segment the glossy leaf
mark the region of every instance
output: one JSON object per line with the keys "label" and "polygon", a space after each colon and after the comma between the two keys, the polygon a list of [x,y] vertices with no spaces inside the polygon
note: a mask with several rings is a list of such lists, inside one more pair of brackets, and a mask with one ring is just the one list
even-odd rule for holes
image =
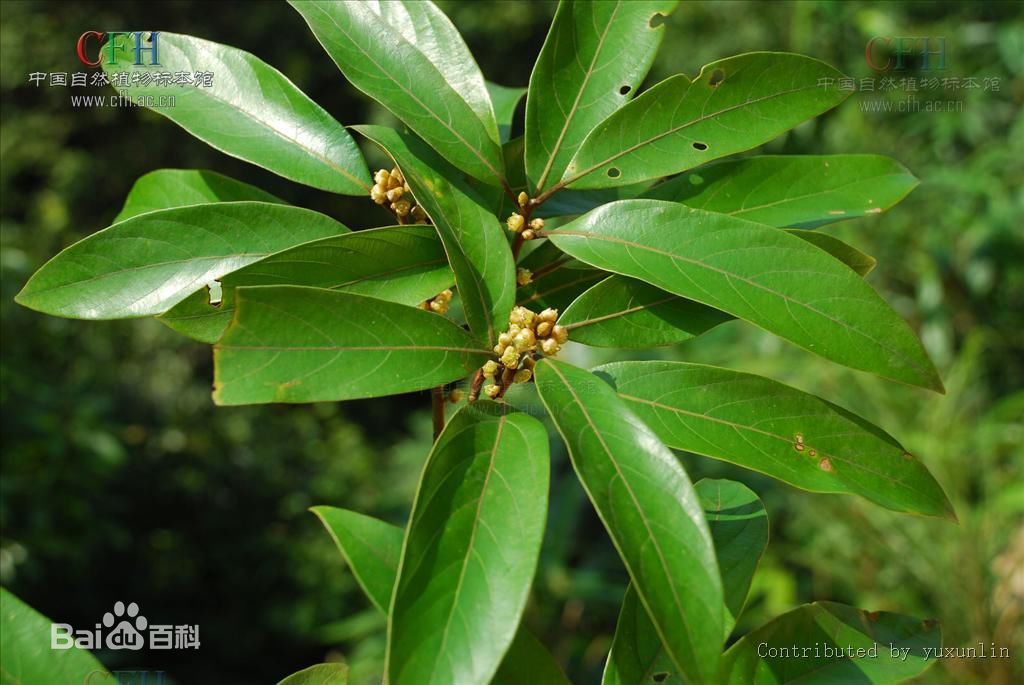
{"label": "glossy leaf", "polygon": [[92,674],[93,682],[100,683],[113,679],[101,663],[88,650],[76,648],[62,649],[51,649],[51,620],[38,612],[5,588],[0,588],[0,652],[3,656],[1,682],[21,685],[53,685],[57,683],[86,683]]}
{"label": "glossy leaf", "polygon": [[[155,81],[116,88],[119,93],[130,98],[151,97],[158,102],[170,95],[174,96],[174,106],[153,106],[153,110],[170,119],[196,137],[228,155],[250,162],[291,180],[325,190],[348,195],[368,194],[371,179],[365,161],[350,134],[323,109],[302,92],[282,73],[245,51],[186,35],[159,32],[157,40],[161,72],[211,72],[213,76],[210,85],[167,86]],[[148,52],[142,52],[143,65],[135,65],[134,39],[123,36],[114,36],[120,49],[115,50],[116,64],[108,63],[109,49],[102,50],[103,67],[108,73],[129,72],[152,75]]]}
{"label": "glossy leaf", "polygon": [[[817,602],[802,606],[775,619],[739,640],[723,656],[721,682],[727,685],[782,685],[792,683],[803,685],[823,685],[837,683],[855,683],[867,685],[890,685],[917,676],[938,660],[938,651],[941,646],[941,631],[937,623],[887,612],[868,612],[832,602]],[[826,655],[826,648],[863,649],[860,656]],[[758,652],[768,655],[793,647],[809,649],[794,656],[758,656]]]}
{"label": "glossy leaf", "polygon": [[676,667],[693,683],[712,683],[724,637],[722,589],[710,534],[694,489],[678,460],[605,382],[589,372],[564,363],[546,359],[538,363],[536,382],[539,395],[567,446],[575,470],[610,535],[653,622]]}
{"label": "glossy leaf", "polygon": [[216,342],[229,325],[234,312],[234,294],[237,287],[264,285],[301,285],[355,293],[408,305],[416,305],[435,296],[452,284],[454,280],[442,246],[432,226],[406,225],[364,230],[309,242],[271,255],[230,274],[220,280],[221,302],[212,305],[210,295],[205,289],[193,294],[159,317],[160,321],[182,334],[207,343]]}
{"label": "glossy leaf", "polygon": [[652,26],[652,17],[671,13],[678,4],[676,0],[614,0],[609,2],[561,2],[532,72],[526,111],[526,169],[533,188],[544,190],[558,180],[588,133],[606,117],[631,99],[650,68],[665,31],[661,23]]}
{"label": "glossy leaf", "polygon": [[460,35],[445,15],[431,2],[424,0],[391,0],[387,2],[294,1],[290,3],[304,18],[315,36],[345,76],[354,86],[386,107],[457,168],[481,180],[497,185],[502,177],[502,162],[498,131],[490,98],[480,71]]}
{"label": "glossy leaf", "polygon": [[298,672],[280,681],[277,685],[346,685],[348,681],[348,665],[341,663],[326,663],[315,665]]}
{"label": "glossy leaf", "polygon": [[506,87],[486,80],[485,84],[493,105],[500,141],[503,145],[509,142],[515,112],[519,103],[528,90],[523,87]]}
{"label": "glossy leaf", "polygon": [[176,207],[217,202],[256,201],[284,204],[282,200],[256,187],[212,171],[184,169],[160,169],[146,174],[135,181],[120,212],[112,223],[116,223],[147,212]]}
{"label": "glossy leaf", "polygon": [[724,638],[727,638],[743,609],[751,583],[759,561],[768,543],[769,535],[769,523],[766,510],[759,497],[742,483],[719,479],[703,479],[695,485],[714,544],[722,583],[726,610]]}
{"label": "glossy leaf", "polygon": [[920,343],[905,322],[859,277],[839,261],[790,233],[741,219],[656,200],[624,200],[601,207],[547,235],[560,249],[594,266],[645,281],[660,288],[729,313],[787,339],[834,362],[903,382],[942,392],[942,383]]}
{"label": "glossy leaf", "polygon": [[480,199],[458,181],[458,174],[442,159],[414,136],[378,126],[357,126],[358,131],[382,147],[394,160],[403,173],[417,200],[432,220],[444,246],[456,280],[468,323],[473,331],[493,345],[505,325],[515,297],[514,278],[515,268],[505,235],[495,216],[487,211]]}
{"label": "glossy leaf", "polygon": [[389,607],[403,542],[404,533],[401,528],[360,513],[334,507],[318,506],[311,509],[324,525],[363,591],[375,606],[386,614]]}
{"label": "glossy leaf", "polygon": [[490,355],[470,335],[449,320],[434,313],[365,296],[316,288],[293,286],[260,286],[237,289],[233,322],[214,349],[214,400],[221,405],[285,402],[333,401],[382,396],[425,389],[455,380],[481,365]]}
{"label": "glossy leaf", "polygon": [[116,319],[160,314],[213,281],[269,255],[304,242],[348,232],[347,228],[325,215],[296,207],[258,202],[233,202],[189,206],[150,212],[110,226],[61,251],[34,274],[15,299],[22,305],[51,315],[85,319]]}
{"label": "glossy leaf", "polygon": [[573,341],[593,346],[637,348],[680,343],[704,333],[719,324],[734,319],[730,315],[710,307],[667,292],[642,281],[620,276],[610,276],[592,286],[573,301],[559,318],[559,322],[567,328]]}
{"label": "glossy leaf", "polygon": [[[387,614],[401,554],[404,532],[401,528],[364,515],[342,509],[320,506],[311,510],[321,519],[363,590],[381,612]],[[491,685],[519,685],[528,681],[533,685],[570,685],[550,653],[528,630],[521,626],[493,680]]]}
{"label": "glossy leaf", "polygon": [[[714,544],[723,586],[726,608],[725,637],[730,633],[743,606],[757,563],[768,542],[768,521],[764,507],[757,495],[741,484],[733,481],[704,479],[695,484]],[[666,653],[646,611],[640,603],[634,587],[630,585],[626,591],[601,685],[648,685],[661,682],[672,683],[683,680]]]}
{"label": "glossy leaf", "polygon": [[[577,189],[619,186],[680,172],[728,155],[754,148],[839,104],[850,94],[834,87],[842,73],[815,59],[795,54],[760,52],[731,57],[706,65],[692,82],[682,73],[660,82],[601,122],[585,139],[566,170],[560,183]],[[821,79],[831,79],[832,86],[827,88],[819,84]]]}
{"label": "glossy leaf", "polygon": [[550,653],[531,633],[524,629],[520,629],[490,685],[572,685]]}
{"label": "glossy leaf", "polygon": [[670,447],[723,460],[763,473],[811,492],[858,494],[889,509],[931,516],[953,516],[950,503],[926,467],[880,428],[831,403],[769,379],[715,367],[687,363],[653,361],[612,363],[594,370],[612,381],[622,399]]}
{"label": "glossy leaf", "polygon": [[769,155],[722,161],[679,176],[654,187],[643,195],[648,198],[682,202],[688,206],[723,213],[774,226],[810,228],[845,219],[880,213],[896,204],[917,186],[918,180],[900,163],[886,156],[853,154],[820,156],[783,156]]}
{"label": "glossy leaf", "polygon": [[413,506],[389,617],[388,634],[387,681],[392,685],[487,684],[513,640],[532,583],[544,530],[547,502],[549,465],[547,437],[542,423],[531,417],[490,402],[479,402],[462,408],[448,423],[427,460]]}
{"label": "glossy leaf", "polygon": [[[672,294],[642,281],[622,276],[613,275],[597,283],[570,302],[559,320],[570,331],[573,341],[594,346],[636,348],[676,344],[689,340],[734,317],[711,307]],[[795,229],[789,232],[825,250],[863,276],[873,268],[876,262],[873,258],[827,234]]]}

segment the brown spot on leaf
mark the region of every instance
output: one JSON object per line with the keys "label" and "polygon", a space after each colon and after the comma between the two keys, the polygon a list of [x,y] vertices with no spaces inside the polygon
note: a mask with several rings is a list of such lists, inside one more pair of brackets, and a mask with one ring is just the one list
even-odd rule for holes
{"label": "brown spot on leaf", "polygon": [[716,87],[724,80],[725,76],[725,72],[721,69],[715,69],[712,74],[707,84],[712,87]]}
{"label": "brown spot on leaf", "polygon": [[809,454],[810,457],[816,457],[817,453],[815,449],[810,449],[808,454]]}
{"label": "brown spot on leaf", "polygon": [[831,461],[827,457],[819,461],[818,465],[820,469],[826,472],[832,472],[833,468]]}
{"label": "brown spot on leaf", "polygon": [[913,455],[912,454],[908,452],[904,452],[902,456],[904,460],[908,460],[908,461],[913,459]]}

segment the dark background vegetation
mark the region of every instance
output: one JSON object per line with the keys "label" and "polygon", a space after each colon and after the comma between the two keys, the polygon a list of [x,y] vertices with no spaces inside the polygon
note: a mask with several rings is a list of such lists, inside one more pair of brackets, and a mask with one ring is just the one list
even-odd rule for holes
{"label": "dark background vegetation", "polygon": [[[166,669],[176,683],[265,684],[326,657],[350,661],[355,683],[373,682],[383,654],[382,619],[371,609],[307,506],[342,505],[402,524],[429,441],[428,397],[419,395],[336,404],[215,409],[210,399],[210,348],[182,338],[155,321],[79,322],[45,317],[13,304],[13,296],[33,271],[60,249],[110,223],[136,177],[158,168],[206,168],[253,183],[293,203],[321,210],[354,227],[384,224],[386,217],[370,202],[307,189],[218,153],[151,111],[71,108],[68,89],[30,86],[29,72],[77,71],[74,43],[84,30],[153,29],[189,33],[249,50],[280,69],[344,124],[389,120],[386,114],[347,85],[294,11],[282,2],[2,2],[2,112],[2,449],[0,581],[52,619],[90,627],[117,600],[137,601],[152,622],[200,625],[201,649],[150,654],[100,653],[108,666]],[[870,280],[917,330],[945,377],[948,393],[941,397],[838,368],[737,321],[689,344],[647,355],[721,364],[765,374],[848,406],[886,428],[932,468],[955,504],[961,524],[897,515],[856,499],[805,493],[724,464],[683,454],[691,475],[740,479],[762,494],[772,519],[772,539],[738,630],[742,632],[802,602],[823,598],[943,620],[948,645],[995,644],[1012,649],[1012,659],[947,661],[919,682],[1007,684],[1024,680],[1024,478],[1024,117],[1024,13],[1019,3],[728,2],[684,4],[674,15],[650,82],[676,72],[695,74],[706,61],[751,50],[788,50],[814,55],[857,77],[873,76],[864,60],[864,43],[873,35],[946,37],[946,76],[1000,79],[1000,91],[960,90],[933,97],[964,101],[962,112],[864,113],[862,101],[906,98],[906,93],[857,93],[836,110],[766,146],[766,151],[792,153],[876,152],[897,157],[922,179],[921,187],[890,213],[824,228],[879,258]],[[551,517],[528,620],[577,683],[597,683],[626,579],[613,550],[556,444]],[[554,8],[553,3],[443,2],[490,80],[525,86]],[[578,348],[569,353],[579,363],[597,363],[611,355]],[[905,76],[930,76],[912,62]]]}

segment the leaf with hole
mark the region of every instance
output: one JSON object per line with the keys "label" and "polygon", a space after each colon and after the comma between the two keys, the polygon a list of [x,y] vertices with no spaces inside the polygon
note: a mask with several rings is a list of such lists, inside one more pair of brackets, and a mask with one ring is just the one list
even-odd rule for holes
{"label": "leaf with hole", "polygon": [[[721,682],[727,685],[764,685],[854,683],[869,685],[890,685],[918,676],[936,661],[941,645],[941,631],[937,622],[886,612],[870,612],[831,602],[817,602],[801,606],[777,618],[740,639],[723,655]],[[836,655],[835,649],[845,650]]]}
{"label": "leaf with hole", "polygon": [[580,146],[558,184],[578,189],[619,186],[677,173],[725,156],[748,150],[769,141],[806,120],[819,115],[842,102],[850,94],[834,86],[843,75],[835,69],[813,58],[787,53],[756,52],[731,57],[706,65],[692,82],[682,73],[660,82],[598,124]]}
{"label": "leaf with hole", "polygon": [[136,65],[134,49],[123,34],[113,34],[111,39],[118,42],[113,65],[106,58],[109,50],[104,51],[103,69],[109,74],[124,73],[144,75],[147,80],[117,87],[118,93],[136,102],[141,96],[163,103],[169,95],[174,97],[174,106],[154,106],[154,111],[170,119],[196,137],[224,153],[257,165],[290,180],[324,190],[349,195],[368,194],[371,179],[365,161],[350,134],[323,109],[302,92],[282,73],[245,51],[186,35],[159,32],[157,42],[161,70],[165,72],[211,73],[211,83],[169,88],[156,79],[150,79],[153,67],[148,64]]}
{"label": "leaf with hole", "polygon": [[526,167],[531,186],[539,192],[558,181],[587,134],[606,117],[631,99],[650,68],[665,33],[664,26],[650,24],[653,16],[670,14],[678,4],[677,0],[615,0],[606,2],[564,2],[560,3],[532,72],[526,111]]}
{"label": "leaf with hole", "polygon": [[235,288],[262,285],[298,285],[330,289],[365,295],[407,305],[418,305],[451,286],[454,280],[441,243],[432,226],[404,225],[357,231],[305,243],[273,254],[220,278],[221,301],[214,305],[206,289],[197,291],[160,316],[159,320],[178,332],[203,342],[215,343],[227,328],[234,313]]}
{"label": "leaf with hole", "polygon": [[391,0],[379,3],[310,1],[293,0],[291,4],[304,18],[315,36],[348,80],[361,91],[381,103],[454,166],[480,180],[497,185],[503,176],[499,137],[493,107],[482,75],[460,35],[450,21],[433,3],[426,0]]}
{"label": "leaf with hole", "polygon": [[766,155],[715,163],[687,173],[655,186],[643,195],[648,198],[681,202],[689,206],[731,215],[779,227],[811,228],[841,220],[881,213],[899,202],[917,186],[919,180],[897,161],[881,155],[852,154],[848,155],[796,156]]}
{"label": "leaf with hole", "polygon": [[625,200],[606,205],[546,234],[562,250],[598,268],[637,278],[667,291],[729,313],[787,339],[816,354],[849,367],[941,392],[942,382],[920,343],[905,322],[855,273],[832,256],[789,233],[741,219],[656,200]]}
{"label": "leaf with hole", "polygon": [[326,216],[307,209],[260,202],[231,202],[189,206],[149,212],[113,225],[74,244],[51,259],[32,276],[15,299],[22,305],[42,312],[64,317],[87,319],[112,319],[156,315],[164,312],[213,281],[272,254],[305,242],[349,232],[347,228]]}
{"label": "leaf with hole", "polygon": [[712,683],[724,637],[723,592],[711,537],[696,493],[679,461],[601,378],[565,363],[545,359],[536,366],[536,384],[539,395],[566,444],[573,466],[617,549],[669,655],[691,683]]}
{"label": "leaf with hole", "polygon": [[547,439],[543,425],[532,417],[510,410],[507,406],[482,401],[462,408],[448,423],[427,459],[412,509],[388,623],[387,681],[393,685],[486,685],[494,675],[507,649],[512,644],[535,572],[545,525],[549,467]]}
{"label": "leaf with hole", "polygon": [[161,169],[146,174],[135,181],[120,212],[112,223],[116,223],[147,212],[176,207],[217,202],[256,201],[284,204],[282,200],[256,187],[212,171],[185,169]]}
{"label": "leaf with hole", "polygon": [[827,401],[766,378],[716,367],[678,362],[617,362],[594,369],[613,383],[620,397],[668,446],[741,465],[812,492],[857,494],[892,510],[932,516],[953,517],[953,510],[942,489],[923,464],[880,428]]}
{"label": "leaf with hole", "polygon": [[482,364],[491,353],[465,331],[442,316],[419,309],[351,293],[297,286],[259,286],[236,289],[235,315],[229,327],[214,349],[214,400],[222,405],[286,402],[338,401],[422,390],[456,380]]}
{"label": "leaf with hole", "polygon": [[431,218],[442,241],[454,274],[469,325],[476,334],[494,344],[498,335],[504,328],[515,297],[514,279],[515,267],[503,230],[495,216],[487,211],[478,197],[458,180],[459,174],[435,153],[414,136],[378,126],[357,126],[356,130],[383,148],[394,160],[403,173],[417,201]]}

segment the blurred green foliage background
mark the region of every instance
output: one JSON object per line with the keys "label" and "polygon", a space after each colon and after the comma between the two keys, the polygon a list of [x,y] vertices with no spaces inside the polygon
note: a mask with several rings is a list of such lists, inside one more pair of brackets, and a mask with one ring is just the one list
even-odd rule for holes
{"label": "blurred green foliage background", "polygon": [[[63,247],[109,224],[135,178],[156,168],[205,168],[225,173],[357,227],[385,224],[387,216],[372,203],[300,187],[212,150],[152,111],[72,108],[68,89],[30,86],[29,72],[78,71],[74,42],[86,30],[154,29],[189,33],[249,50],[280,69],[343,123],[389,122],[388,115],[347,86],[294,11],[283,3],[181,1],[144,3],[7,1],[0,5],[0,135],[2,210],[2,477],[0,481],[0,582],[55,620],[89,627],[117,600],[137,601],[152,622],[199,624],[201,649],[149,654],[100,653],[107,666],[161,668],[178,683],[263,684],[324,658],[348,660],[356,683],[373,683],[383,657],[383,620],[371,609],[307,506],[341,505],[403,524],[429,440],[429,399],[426,394],[339,404],[216,409],[210,399],[210,349],[181,338],[155,321],[77,322],[46,317],[16,306],[11,299],[32,271]],[[810,495],[725,464],[683,454],[693,479],[711,475],[744,481],[762,495],[772,520],[772,539],[737,631],[742,632],[802,602],[823,598],[943,620],[947,645],[995,644],[1011,649],[1011,659],[946,660],[918,682],[1005,685],[1024,682],[1024,121],[1024,6],[1019,3],[692,2],[675,12],[649,82],[741,51],[784,50],[814,55],[857,78],[876,77],[864,60],[865,43],[874,35],[945,38],[945,70],[937,74],[913,59],[898,76],[998,78],[998,89],[920,91],[917,98],[963,101],[949,112],[864,112],[865,102],[906,99],[906,91],[856,93],[836,110],[764,147],[773,153],[877,152],[898,158],[923,180],[921,186],[892,212],[823,228],[880,260],[869,281],[912,323],[943,373],[949,392],[940,397],[838,368],[737,321],[683,346],[654,351],[646,356],[701,361],[761,373],[833,400],[885,427],[931,467],[955,504],[960,524],[898,515],[848,497]],[[549,528],[527,621],[553,650],[575,683],[598,682],[626,577],[557,443]],[[553,2],[442,2],[491,81],[524,86],[554,10]],[[574,347],[572,360],[595,364],[615,355]]]}

